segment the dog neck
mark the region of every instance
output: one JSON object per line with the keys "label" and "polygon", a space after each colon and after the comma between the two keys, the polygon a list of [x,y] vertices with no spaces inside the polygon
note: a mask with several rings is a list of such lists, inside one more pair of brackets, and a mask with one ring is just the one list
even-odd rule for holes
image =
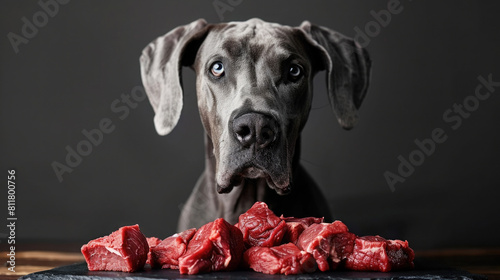
{"label": "dog neck", "polygon": [[[300,136],[297,140],[292,162],[291,192],[287,195],[279,195],[268,186],[265,179],[244,179],[240,185],[234,187],[231,192],[221,194],[217,193],[216,172],[216,160],[213,151],[213,143],[206,134],[205,138],[206,144],[205,158],[206,164],[205,169],[198,181],[193,192],[184,206],[178,224],[178,231],[182,231],[192,227],[198,228],[205,224],[218,218],[223,218],[233,225],[238,222],[239,215],[248,210],[255,202],[260,201],[264,202],[278,215],[282,214],[289,217],[305,217],[310,216],[319,217],[324,216],[326,220],[331,220],[328,204],[324,196],[307,172],[299,163],[300,155]],[[299,207],[292,207],[305,201],[310,203],[303,204]]]}

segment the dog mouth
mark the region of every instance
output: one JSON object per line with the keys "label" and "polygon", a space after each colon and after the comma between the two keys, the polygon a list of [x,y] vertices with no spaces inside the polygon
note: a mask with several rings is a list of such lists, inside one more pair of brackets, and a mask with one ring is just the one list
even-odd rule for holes
{"label": "dog mouth", "polygon": [[282,174],[277,174],[270,172],[266,169],[258,165],[252,164],[247,164],[223,176],[221,182],[217,184],[217,192],[221,194],[231,192],[234,187],[241,186],[245,180],[257,180],[264,179],[269,188],[273,189],[276,193],[280,195],[284,195],[288,194],[291,190],[290,185],[290,180],[288,175]]}
{"label": "dog mouth", "polygon": [[268,177],[266,173],[261,169],[252,166],[246,168],[241,172],[241,176],[244,178],[255,179],[259,178]]}
{"label": "dog mouth", "polygon": [[243,187],[248,184],[260,184],[265,182],[268,187],[280,195],[287,195],[291,190],[291,169],[293,152],[290,151],[288,135],[282,126],[279,117],[275,117],[269,113],[249,112],[242,114],[235,110],[227,129],[223,139],[218,141],[217,152],[214,152],[216,161],[216,180],[218,193],[230,193],[234,187]]}

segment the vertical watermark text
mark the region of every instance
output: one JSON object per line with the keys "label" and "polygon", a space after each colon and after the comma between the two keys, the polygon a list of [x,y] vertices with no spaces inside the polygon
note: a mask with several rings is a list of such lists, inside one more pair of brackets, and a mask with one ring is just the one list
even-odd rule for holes
{"label": "vertical watermark text", "polygon": [[8,231],[8,236],[7,243],[10,245],[8,249],[7,258],[7,264],[9,272],[15,272],[16,258],[15,254],[16,248],[15,249],[16,239],[16,224],[17,220],[16,213],[16,171],[13,169],[9,169],[7,172],[7,210],[8,214],[6,224]]}

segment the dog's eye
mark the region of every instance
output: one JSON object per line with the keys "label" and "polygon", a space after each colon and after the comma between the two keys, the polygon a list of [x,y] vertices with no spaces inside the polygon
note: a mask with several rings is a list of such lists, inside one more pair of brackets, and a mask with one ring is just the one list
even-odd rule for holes
{"label": "dog's eye", "polygon": [[301,66],[296,64],[292,64],[289,68],[289,69],[288,73],[290,80],[295,81],[299,79],[303,74],[303,70]]}
{"label": "dog's eye", "polygon": [[224,75],[224,65],[219,61],[215,62],[214,62],[211,67],[211,73],[216,77],[220,77]]}

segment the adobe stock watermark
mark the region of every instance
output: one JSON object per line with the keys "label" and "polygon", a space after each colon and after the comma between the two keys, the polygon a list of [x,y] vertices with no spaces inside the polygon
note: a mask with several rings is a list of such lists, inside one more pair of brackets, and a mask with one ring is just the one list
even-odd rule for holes
{"label": "adobe stock watermark", "polygon": [[41,10],[36,11],[31,17],[31,19],[24,17],[21,18],[22,26],[19,34],[12,32],[7,33],[7,37],[15,53],[18,54],[20,50],[19,51],[20,44],[28,44],[38,33],[40,28],[45,27],[48,23],[50,18],[54,18],[58,14],[60,9],[60,5],[64,5],[68,4],[71,0],[41,0],[37,2]]}
{"label": "adobe stock watermark", "polygon": [[[438,127],[432,130],[430,136],[422,140],[418,139],[414,139],[415,147],[406,157],[400,154],[397,158],[399,162],[396,172],[385,171],[383,175],[392,193],[396,190],[395,185],[403,182],[414,173],[415,169],[423,164],[427,158],[434,154],[439,144],[446,142],[449,138],[448,134],[444,128]],[[479,82],[475,88],[474,93],[464,98],[461,104],[454,103],[452,107],[444,111],[442,117],[444,122],[449,125],[449,129],[456,130],[460,128],[464,120],[469,118],[479,107],[481,102],[490,98],[495,91],[497,87],[500,87],[500,82],[493,81],[491,72],[487,77],[479,76],[477,78]]]}
{"label": "adobe stock watermark", "polygon": [[221,22],[222,21],[224,20],[224,13],[229,12],[233,12],[234,8],[241,4],[244,0],[214,0],[212,3],[213,7],[219,18]]}
{"label": "adobe stock watermark", "polygon": [[7,251],[10,252],[6,254],[8,258],[6,264],[8,264],[8,270],[11,272],[15,272],[16,262],[16,224],[18,219],[17,216],[16,201],[17,175],[15,169],[8,169],[6,174],[7,184],[7,212],[9,216],[7,217],[6,226],[9,232],[7,244],[8,242],[9,246]]}
{"label": "adobe stock watermark", "polygon": [[389,0],[387,3],[387,8],[379,10],[380,11],[371,10],[370,13],[374,20],[368,21],[363,27],[363,29],[357,26],[354,27],[355,34],[353,40],[357,42],[360,46],[365,48],[370,44],[371,40],[376,37],[381,33],[382,29],[387,27],[390,23],[393,15],[397,15],[401,13],[404,9],[404,7],[399,0]]}
{"label": "adobe stock watermark", "polygon": [[[106,135],[112,133],[116,127],[115,123],[112,118],[104,117],[98,123],[97,127],[89,130],[85,129],[81,131],[82,135],[82,139],[73,146],[69,145],[65,147],[66,152],[67,152],[63,163],[56,161],[51,162],[51,166],[59,182],[63,182],[63,175],[70,173],[83,162],[83,159],[91,154],[95,148],[99,146],[103,141]],[[131,110],[137,108],[139,103],[146,99],[147,96],[143,86],[136,86],[132,89],[130,94],[123,94],[118,98],[113,101],[110,105],[110,109],[117,119],[123,121],[130,115]]]}

